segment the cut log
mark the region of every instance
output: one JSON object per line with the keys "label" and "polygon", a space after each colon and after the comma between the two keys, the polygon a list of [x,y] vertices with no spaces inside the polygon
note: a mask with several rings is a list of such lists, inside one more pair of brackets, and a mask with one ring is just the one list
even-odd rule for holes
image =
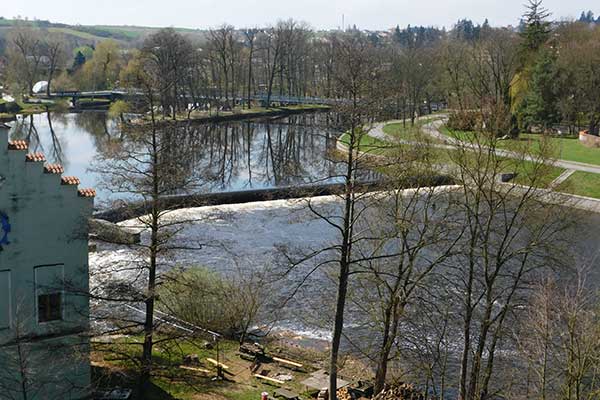
{"label": "cut log", "polygon": [[183,365],[179,368],[195,372],[200,372],[206,374],[211,374],[212,372],[206,369],[201,368],[197,368]]}
{"label": "cut log", "polygon": [[273,357],[273,360],[280,363],[297,368],[302,368],[303,366],[304,365],[293,361],[292,361],[276,357]]}
{"label": "cut log", "polygon": [[253,376],[256,378],[280,385],[284,385],[286,383],[282,381],[277,379],[264,376],[263,376],[259,374],[254,374]]}
{"label": "cut log", "polygon": [[215,360],[211,358],[207,358],[207,361],[214,365],[214,366],[222,368],[226,370],[228,370],[230,367],[222,363],[220,363]]}

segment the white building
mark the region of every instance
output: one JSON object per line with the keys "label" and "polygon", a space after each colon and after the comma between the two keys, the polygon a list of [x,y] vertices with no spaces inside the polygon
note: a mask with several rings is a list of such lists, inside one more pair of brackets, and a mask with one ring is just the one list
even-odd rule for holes
{"label": "white building", "polygon": [[89,341],[87,334],[89,325],[88,284],[88,220],[93,208],[94,190],[78,190],[79,181],[75,178],[62,176],[62,166],[46,164],[43,154],[28,154],[26,141],[8,141],[8,128],[0,123],[0,399],[24,399],[23,392],[27,392],[27,399],[79,399],[88,395],[90,384]]}

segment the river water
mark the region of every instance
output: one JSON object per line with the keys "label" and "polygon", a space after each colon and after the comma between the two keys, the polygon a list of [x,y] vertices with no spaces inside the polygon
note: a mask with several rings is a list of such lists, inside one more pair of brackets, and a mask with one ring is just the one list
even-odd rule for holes
{"label": "river water", "polygon": [[[330,126],[330,115],[321,113],[300,115],[264,121],[251,121],[196,125],[186,128],[186,146],[193,146],[195,169],[201,170],[202,182],[199,191],[208,193],[282,187],[313,182],[334,182],[341,167],[328,156],[335,145],[337,134]],[[115,195],[101,185],[102,177],[91,168],[102,152],[122,134],[119,124],[102,112],[84,112],[80,113],[49,113],[30,116],[20,116],[12,124],[11,139],[24,139],[30,143],[30,151],[44,152],[48,162],[62,164],[65,170],[65,175],[76,176],[81,180],[81,187],[92,187],[98,189],[97,207],[124,196]]]}

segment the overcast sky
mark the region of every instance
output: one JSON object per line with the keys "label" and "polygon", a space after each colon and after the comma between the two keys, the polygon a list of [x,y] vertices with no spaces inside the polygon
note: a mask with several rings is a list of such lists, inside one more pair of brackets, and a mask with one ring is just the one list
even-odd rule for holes
{"label": "overcast sky", "polygon": [[[319,29],[335,28],[341,26],[343,14],[347,25],[355,25],[364,29],[386,29],[394,26],[417,25],[451,26],[460,18],[469,18],[478,23],[488,17],[492,25],[516,25],[523,11],[526,0],[316,0],[96,0],[24,0],[18,1],[2,0],[0,15],[9,18],[17,16],[74,24],[97,25],[138,25],[160,27],[171,26],[203,29],[217,26],[226,22],[238,27],[269,24],[281,19],[292,18],[307,22],[313,27]],[[543,3],[557,19],[578,17],[583,10],[591,10],[600,13],[600,6],[597,1],[585,0],[547,0]]]}

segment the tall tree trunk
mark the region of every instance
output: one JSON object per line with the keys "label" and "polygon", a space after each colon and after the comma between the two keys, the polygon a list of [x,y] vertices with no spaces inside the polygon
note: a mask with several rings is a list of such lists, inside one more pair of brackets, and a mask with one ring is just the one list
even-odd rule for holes
{"label": "tall tree trunk", "polygon": [[248,62],[248,70],[247,91],[247,109],[251,109],[251,95],[252,77],[253,71],[252,66],[252,62],[254,50],[254,45],[252,41],[250,44],[250,48]]}
{"label": "tall tree trunk", "polygon": [[393,305],[389,304],[386,308],[384,319],[384,329],[382,341],[382,347],[379,353],[378,357],[375,380],[374,390],[374,394],[378,394],[384,389],[387,372],[387,367],[390,350],[391,352],[390,330],[392,322],[392,309]]}
{"label": "tall tree trunk", "polygon": [[156,273],[158,250],[159,210],[159,199],[158,142],[155,118],[154,113],[153,101],[151,101],[152,137],[152,197],[151,228],[150,259],[149,271],[145,304],[144,340],[142,358],[142,369],[140,379],[142,393],[146,393],[149,387],[152,369],[152,359],[154,324],[153,320],[155,303],[156,277]]}
{"label": "tall tree trunk", "polygon": [[352,245],[352,223],[354,204],[354,156],[355,148],[359,142],[356,137],[356,128],[353,124],[351,131],[345,178],[345,191],[344,216],[342,234],[342,243],[340,255],[340,272],[333,332],[330,359],[330,363],[329,400],[337,400],[337,366],[339,355],[339,351],[343,329],[344,321],[344,316],[350,269],[350,264]]}

